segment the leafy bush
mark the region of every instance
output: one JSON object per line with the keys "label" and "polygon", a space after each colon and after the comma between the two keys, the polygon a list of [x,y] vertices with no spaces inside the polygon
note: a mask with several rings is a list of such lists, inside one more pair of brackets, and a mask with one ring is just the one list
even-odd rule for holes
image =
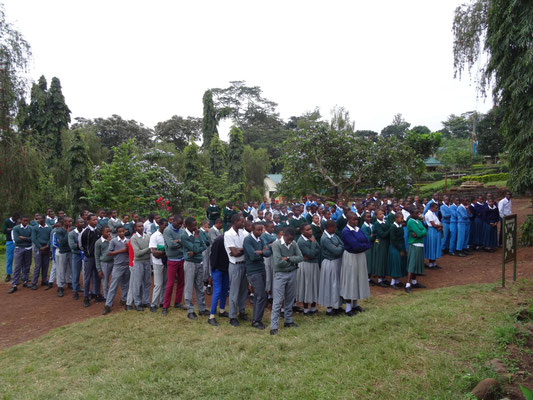
{"label": "leafy bush", "polygon": [[520,235],[519,242],[521,246],[528,247],[533,246],[533,215],[528,215],[528,216],[524,222],[520,227]]}
{"label": "leafy bush", "polygon": [[465,176],[460,179],[463,181],[475,181],[483,183],[493,182],[500,181],[504,181],[508,180],[510,174],[506,173],[498,173],[498,174],[476,175]]}

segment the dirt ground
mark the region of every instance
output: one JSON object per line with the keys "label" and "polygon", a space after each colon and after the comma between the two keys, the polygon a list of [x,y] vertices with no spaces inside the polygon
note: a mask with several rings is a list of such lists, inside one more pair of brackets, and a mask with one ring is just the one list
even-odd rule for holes
{"label": "dirt ground", "polygon": [[[57,298],[56,288],[46,291],[41,286],[36,292],[19,286],[19,291],[8,296],[9,284],[1,282],[0,287],[0,304],[4,304],[0,311],[0,349],[18,344],[40,336],[57,327],[94,317],[100,316],[103,309],[103,303],[93,303],[87,308],[82,307],[82,296],[78,301],[73,300],[71,290],[66,290],[64,298]],[[443,287],[476,283],[489,283],[501,281],[502,250],[498,250],[494,253],[476,252],[472,255],[464,258],[445,256],[437,262],[443,268],[435,271],[426,269],[426,275],[419,278],[420,283],[424,284],[428,290]],[[518,249],[517,279],[533,277],[533,247]],[[532,214],[530,199],[518,199],[513,199],[513,210],[518,216],[519,225],[523,222],[528,214]],[[376,287],[371,287],[372,295],[385,295],[391,293],[392,289]],[[508,263],[506,270],[507,283],[512,285],[512,263]],[[118,303],[120,297],[117,293],[113,312],[124,312]],[[210,305],[210,296],[205,301]]]}

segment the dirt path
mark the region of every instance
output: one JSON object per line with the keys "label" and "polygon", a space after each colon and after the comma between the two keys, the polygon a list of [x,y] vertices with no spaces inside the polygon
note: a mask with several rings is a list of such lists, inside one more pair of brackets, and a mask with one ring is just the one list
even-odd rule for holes
{"label": "dirt path", "polygon": [[[71,291],[67,290],[64,298],[57,298],[56,289],[46,291],[41,287],[36,291],[20,287],[14,295],[8,295],[9,284],[3,282],[0,286],[0,303],[2,307],[0,311],[0,349],[24,342],[42,335],[54,328],[101,315],[103,303],[92,304],[87,308],[82,307],[82,299],[76,301],[72,299]],[[426,270],[426,276],[420,277],[420,281],[429,289],[474,283],[489,283],[499,281],[501,276],[502,253],[500,249],[496,253],[476,252],[471,256],[463,258],[444,256],[438,263],[443,269],[435,271]],[[520,248],[518,253],[517,278],[533,277],[533,248]],[[519,225],[523,222],[527,215],[532,213],[529,199],[513,199],[513,209],[518,215]],[[391,293],[392,289],[371,287],[372,295],[382,295]],[[508,263],[507,268],[507,283],[512,284],[512,263]],[[118,303],[118,294],[115,301],[114,313],[121,309]],[[210,304],[209,296],[206,303]]]}

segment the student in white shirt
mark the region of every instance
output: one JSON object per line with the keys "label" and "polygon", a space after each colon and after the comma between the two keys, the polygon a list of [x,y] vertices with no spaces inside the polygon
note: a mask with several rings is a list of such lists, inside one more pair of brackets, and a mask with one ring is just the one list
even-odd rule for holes
{"label": "student in white shirt", "polygon": [[498,203],[498,207],[500,218],[500,224],[499,243],[500,248],[502,246],[503,232],[503,218],[508,215],[512,215],[512,211],[511,192],[507,191],[504,198],[499,201]]}
{"label": "student in white shirt", "polygon": [[165,241],[163,235],[164,231],[168,225],[168,220],[161,218],[158,226],[158,230],[150,236],[149,246],[151,251],[151,259],[153,268],[154,284],[152,295],[152,300],[150,308],[150,312],[156,312],[159,306],[163,304],[167,278],[167,274],[165,250]]}

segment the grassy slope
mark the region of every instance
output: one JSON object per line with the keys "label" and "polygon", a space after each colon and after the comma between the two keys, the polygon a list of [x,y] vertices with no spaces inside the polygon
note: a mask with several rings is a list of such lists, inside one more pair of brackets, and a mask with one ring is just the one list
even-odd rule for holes
{"label": "grassy slope", "polygon": [[0,351],[0,373],[1,391],[4,398],[79,398],[156,398],[315,398],[460,399],[481,379],[493,375],[482,365],[500,351],[495,329],[511,325],[517,299],[530,299],[533,292],[530,281],[516,284],[510,292],[495,289],[495,285],[474,285],[419,292],[410,296],[403,293],[372,298],[364,303],[369,311],[356,317],[296,319],[301,327],[294,329],[282,329],[276,338],[247,327],[231,328],[226,321],[218,328],[209,327],[204,319],[194,322],[188,321],[183,313],[173,312],[165,319],[159,314],[130,312],[113,314],[59,328],[38,339]]}

